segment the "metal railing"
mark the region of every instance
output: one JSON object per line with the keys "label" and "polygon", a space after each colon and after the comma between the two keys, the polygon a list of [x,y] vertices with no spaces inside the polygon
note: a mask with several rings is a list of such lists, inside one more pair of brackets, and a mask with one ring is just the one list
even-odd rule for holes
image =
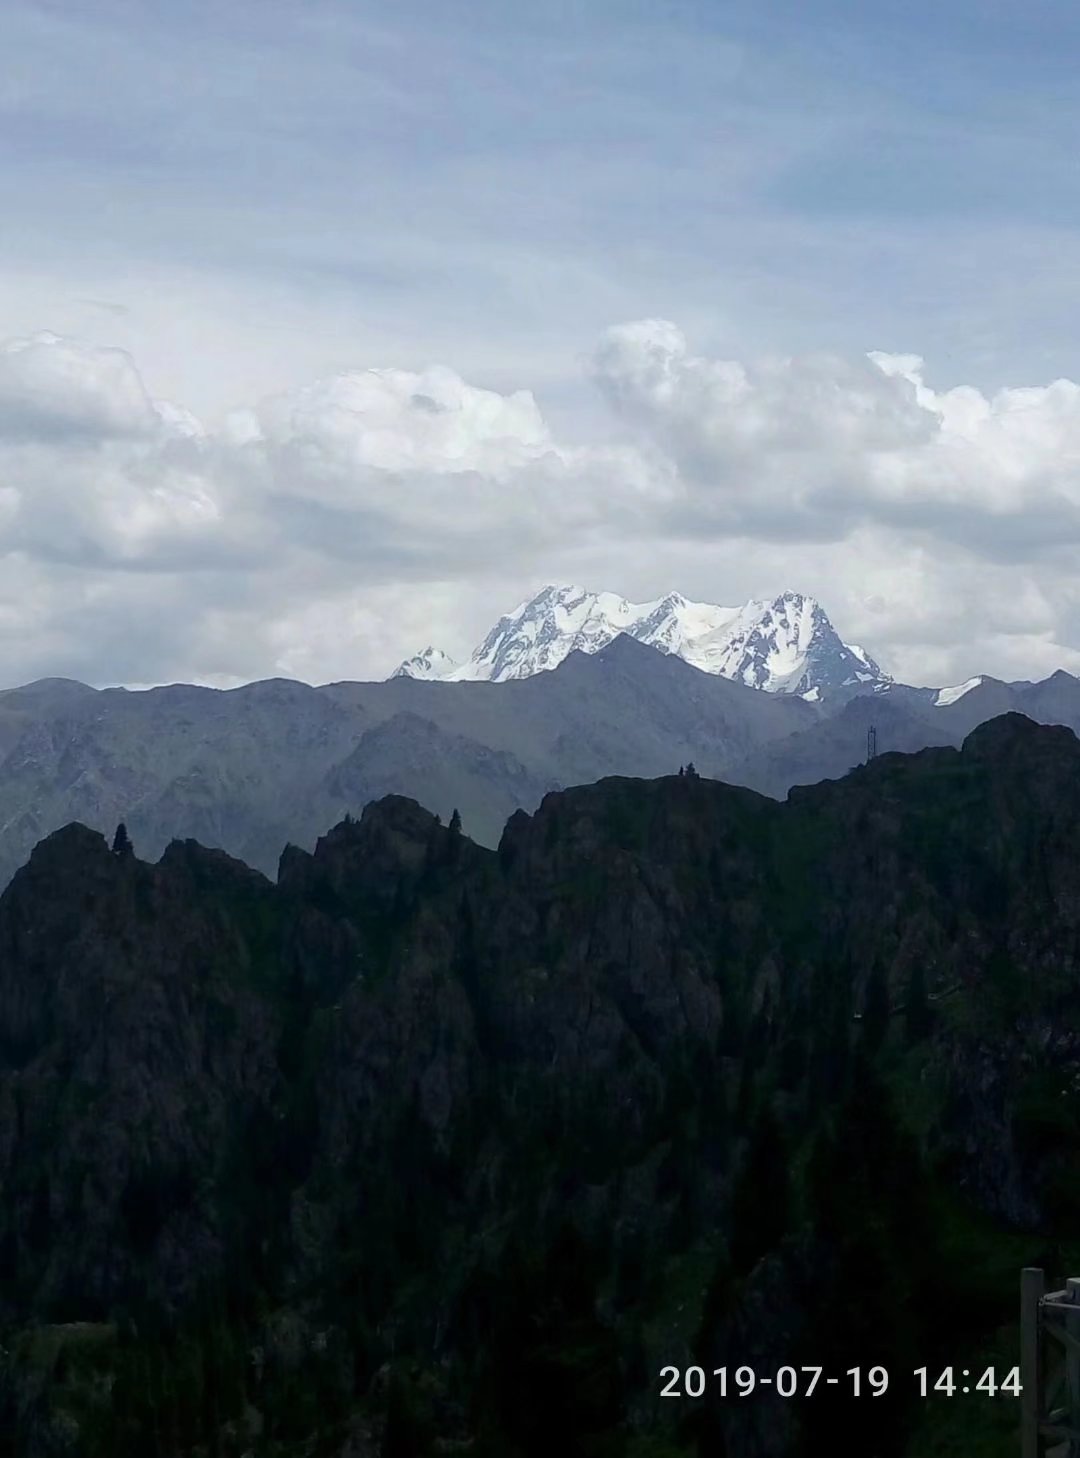
{"label": "metal railing", "polygon": [[1080,1458],[1080,1278],[1070,1278],[1063,1289],[1046,1293],[1044,1271],[1030,1266],[1021,1272],[1021,1458]]}

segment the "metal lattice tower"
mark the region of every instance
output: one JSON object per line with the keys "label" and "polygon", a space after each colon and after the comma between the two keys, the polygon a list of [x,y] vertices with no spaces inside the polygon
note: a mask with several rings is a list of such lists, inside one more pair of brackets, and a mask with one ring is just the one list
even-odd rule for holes
{"label": "metal lattice tower", "polygon": [[876,756],[877,750],[877,735],[876,726],[872,725],[868,728],[867,735],[867,749],[866,758],[868,762]]}

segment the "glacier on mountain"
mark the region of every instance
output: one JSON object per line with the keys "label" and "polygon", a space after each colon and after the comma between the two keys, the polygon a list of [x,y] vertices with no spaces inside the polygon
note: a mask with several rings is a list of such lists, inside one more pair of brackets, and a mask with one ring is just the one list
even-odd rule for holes
{"label": "glacier on mountain", "polygon": [[433,648],[402,665],[396,673],[452,681],[508,681],[553,669],[571,652],[596,653],[620,633],[678,656],[702,670],[769,692],[799,694],[815,702],[822,697],[883,687],[892,680],[860,646],[844,644],[817,600],[794,592],[733,607],[692,601],[675,592],[645,603],[634,603],[612,592],[592,592],[577,585],[549,585],[500,619],[465,664],[438,671]]}

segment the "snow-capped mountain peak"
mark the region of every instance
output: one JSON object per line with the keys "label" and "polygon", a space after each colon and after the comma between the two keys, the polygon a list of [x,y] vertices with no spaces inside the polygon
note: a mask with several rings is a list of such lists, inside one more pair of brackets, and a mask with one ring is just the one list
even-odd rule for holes
{"label": "snow-capped mountain peak", "polygon": [[410,677],[423,680],[438,679],[446,676],[458,667],[457,662],[441,650],[430,645],[424,650],[401,663],[390,677]]}
{"label": "snow-capped mountain peak", "polygon": [[467,662],[445,676],[453,680],[504,680],[529,676],[555,667],[572,651],[596,652],[621,631],[629,631],[640,609],[610,592],[592,593],[577,585],[549,585],[499,620]]}
{"label": "snow-capped mountain peak", "polygon": [[[595,653],[623,632],[664,652],[677,654],[698,668],[771,692],[798,693],[812,700],[839,692],[850,693],[892,682],[861,647],[844,644],[818,602],[794,591],[733,607],[693,601],[674,591],[652,601],[638,604],[611,592],[592,592],[576,584],[548,585],[499,620],[467,662],[443,672],[419,674],[447,679],[500,681],[531,676],[554,668],[572,651]],[[416,658],[427,663],[426,653]]]}
{"label": "snow-capped mountain peak", "polygon": [[817,699],[824,691],[855,690],[891,681],[861,647],[844,644],[817,600],[795,592],[787,592],[769,601],[751,600],[720,627],[689,644],[682,655],[698,667],[767,691],[794,693]]}

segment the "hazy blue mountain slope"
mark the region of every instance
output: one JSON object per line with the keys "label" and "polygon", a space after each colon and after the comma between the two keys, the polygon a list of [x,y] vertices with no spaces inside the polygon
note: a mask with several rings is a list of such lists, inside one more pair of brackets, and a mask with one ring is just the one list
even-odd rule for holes
{"label": "hazy blue mountain slope", "polygon": [[96,690],[66,680],[49,680],[0,693],[0,885],[39,839],[74,818],[109,835],[123,819],[141,853],[153,857],[174,837],[191,837],[224,849],[271,875],[286,841],[310,848],[325,825],[387,793],[407,794],[445,819],[458,807],[467,833],[491,846],[515,809],[534,810],[548,790],[614,775],[658,777],[692,760],[702,775],[744,784],[781,799],[791,786],[841,776],[865,757],[867,727],[877,726],[879,753],[959,743],[975,724],[1006,710],[1020,710],[1036,720],[1080,727],[1080,681],[1062,672],[1039,684],[984,680],[944,708],[935,706],[935,691],[895,685],[825,704],[751,688],[622,634],[597,652],[573,652],[553,670],[503,682],[423,681],[404,675],[377,683],[344,682],[316,687],[278,678],[227,691],[181,684],[144,691]]}
{"label": "hazy blue mountain slope", "polygon": [[140,692],[34,685],[0,697],[0,805],[0,881],[6,881],[37,840],[74,818],[109,835],[123,819],[142,854],[157,855],[173,837],[192,837],[227,850],[271,874],[286,841],[310,847],[325,824],[385,793],[407,793],[443,817],[459,807],[467,831],[492,845],[514,808],[534,809],[547,789],[613,774],[664,774],[693,758],[703,773],[722,778],[750,747],[815,721],[821,711],[797,698],[766,695],[693,668],[642,644],[620,637],[598,655],[573,654],[554,672],[512,683],[427,683],[403,676],[380,683],[342,683],[315,688],[289,680],[271,680],[228,691],[179,684]]}

